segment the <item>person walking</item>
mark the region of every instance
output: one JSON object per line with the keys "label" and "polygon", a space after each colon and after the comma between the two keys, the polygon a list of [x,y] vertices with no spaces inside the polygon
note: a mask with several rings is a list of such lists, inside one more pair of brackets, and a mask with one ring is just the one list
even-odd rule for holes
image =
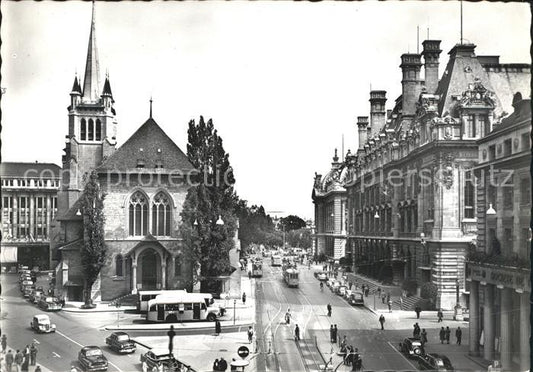
{"label": "person walking", "polygon": [[16,350],[16,353],[14,357],[14,362],[16,366],[17,370],[17,372],[21,372],[21,366],[23,362],[24,358],[22,352],[21,354],[20,350]]}
{"label": "person walking", "polygon": [[419,338],[420,334],[420,329],[417,322],[413,326],[413,338]]}
{"label": "person walking", "polygon": [[439,339],[440,337],[441,344],[443,344],[445,339],[445,335],[446,331],[445,331],[444,327],[441,327],[441,330],[439,332]]}
{"label": "person walking", "polygon": [[327,313],[328,317],[331,317],[332,312],[332,308],[330,304],[328,302],[327,307]]}
{"label": "person walking", "polygon": [[460,327],[458,327],[455,334],[456,334],[456,344],[461,345],[462,331]]}
{"label": "person walking", "polygon": [[290,308],[288,308],[287,313],[286,311],[285,318],[286,324],[290,324],[291,316]]}
{"label": "person walking", "polygon": [[330,325],[330,342],[333,343],[334,343],[334,330],[333,325]]}
{"label": "person walking", "polygon": [[36,359],[38,351],[38,350],[36,346],[33,342],[30,348],[30,365],[35,366],[36,364]]}
{"label": "person walking", "polygon": [[422,329],[422,331],[420,335],[420,340],[422,347],[423,349],[428,340],[427,337],[427,333],[425,329]]}
{"label": "person walking", "polygon": [[7,342],[7,337],[4,333],[1,338],[2,353],[6,354]]}
{"label": "person walking", "polygon": [[445,336],[447,344],[451,343],[450,342],[450,337],[451,331],[449,327],[447,326],[445,330]]}
{"label": "person walking", "polygon": [[28,372],[29,370],[29,363],[30,359],[29,352],[29,347],[26,347],[24,350],[23,359],[21,367],[21,371],[24,372]]}
{"label": "person walking", "polygon": [[381,330],[385,330],[384,329],[385,318],[382,313],[380,317],[379,316],[379,321],[381,325]]}
{"label": "person walking", "polygon": [[35,372],[41,372],[41,367],[38,365],[37,365],[34,371]]}
{"label": "person walking", "polygon": [[247,333],[248,337],[249,344],[250,343],[252,343],[252,341],[254,333],[252,326],[249,326]]}
{"label": "person walking", "polygon": [[443,313],[441,309],[440,308],[437,314],[438,318],[438,322],[442,322],[443,320]]}
{"label": "person walking", "polygon": [[219,362],[218,358],[216,359],[215,360],[213,364],[213,371],[219,371]]}
{"label": "person walking", "polygon": [[420,318],[421,308],[421,307],[417,305],[415,308],[415,312],[417,316],[417,320],[418,319]]}
{"label": "person walking", "polygon": [[300,330],[298,324],[296,324],[295,327],[294,333],[295,337],[295,341],[300,341]]}
{"label": "person walking", "polygon": [[346,351],[347,346],[347,342],[346,335],[345,336],[344,334],[343,339],[340,344],[340,351],[341,353],[345,353]]}
{"label": "person walking", "polygon": [[216,320],[215,323],[215,332],[217,336],[221,333],[221,324],[219,320]]}
{"label": "person walking", "polygon": [[384,292],[381,296],[382,304],[385,304],[386,295]]}
{"label": "person walking", "polygon": [[5,357],[5,361],[7,370],[7,372],[12,372],[12,367],[14,360],[14,356],[11,350],[9,350],[6,355]]}
{"label": "person walking", "polygon": [[227,363],[223,357],[221,357],[219,361],[219,371],[226,371],[228,366]]}
{"label": "person walking", "polygon": [[390,298],[389,298],[387,303],[388,305],[388,309],[390,314],[392,311],[392,302]]}
{"label": "person walking", "polygon": [[246,302],[246,294],[244,291],[242,295],[242,301],[244,305]]}
{"label": "person walking", "polygon": [[333,343],[337,343],[338,333],[337,323],[336,325],[335,323],[334,327],[334,331],[333,333],[334,339]]}

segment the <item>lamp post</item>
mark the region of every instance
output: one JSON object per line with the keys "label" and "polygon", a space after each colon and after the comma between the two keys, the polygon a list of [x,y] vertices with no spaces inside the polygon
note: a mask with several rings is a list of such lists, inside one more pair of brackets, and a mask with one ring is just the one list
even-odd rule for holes
{"label": "lamp post", "polygon": [[236,317],[236,304],[237,300],[235,298],[234,300],[234,308],[233,325],[235,325]]}

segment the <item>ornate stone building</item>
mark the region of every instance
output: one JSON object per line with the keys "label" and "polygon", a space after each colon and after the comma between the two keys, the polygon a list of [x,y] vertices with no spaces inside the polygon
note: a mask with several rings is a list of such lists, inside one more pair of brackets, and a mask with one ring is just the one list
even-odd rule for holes
{"label": "ornate stone building", "polygon": [[467,279],[470,283],[470,338],[469,343],[471,353],[481,352],[486,361],[501,359],[503,370],[530,370],[530,328],[531,265],[530,261],[531,247],[531,232],[530,228],[531,212],[531,99],[522,99],[522,94],[516,93],[513,102],[514,112],[507,117],[486,136],[478,141],[479,149],[478,164],[474,169],[477,183],[477,247],[469,252],[467,266]]}
{"label": "ornate stone building", "polygon": [[104,202],[105,226],[105,242],[108,252],[106,264],[93,288],[92,299],[109,300],[142,289],[172,289],[188,287],[191,276],[190,268],[185,264],[182,252],[182,241],[178,232],[182,207],[190,182],[186,182],[188,177],[197,173],[186,156],[153,119],[151,109],[149,118],[120,148],[116,149],[116,132],[117,122],[110,82],[107,75],[102,89],[99,82],[99,64],[96,44],[94,10],[94,3],[83,88],[75,77],[71,94],[71,102],[68,111],[69,124],[63,158],[63,175],[61,187],[58,193],[58,214],[56,221],[57,234],[51,244],[56,263],[56,288],[58,293],[72,300],[81,300],[83,284],[80,250],[83,244],[83,224],[81,206],[79,198],[83,190],[83,176],[96,169],[102,190],[106,195]]}
{"label": "ornate stone building", "polygon": [[[422,54],[405,54],[401,55],[402,94],[395,100],[393,110],[385,110],[386,91],[370,91],[370,118],[361,115],[357,121],[359,145],[357,153],[348,155],[336,171],[343,175],[342,185],[346,191],[347,251],[353,254],[355,270],[385,281],[400,284],[408,281],[419,289],[426,283],[434,283],[438,291],[435,306],[450,310],[459,302],[463,305],[467,304],[464,270],[466,250],[477,237],[476,202],[476,190],[469,180],[478,161],[478,146],[476,141],[489,133],[511,109],[511,102],[514,92],[529,92],[530,64],[500,64],[498,56],[476,56],[474,44],[456,44],[449,53],[449,61],[439,81],[440,40],[425,40]],[[420,77],[424,65],[424,80]]]}

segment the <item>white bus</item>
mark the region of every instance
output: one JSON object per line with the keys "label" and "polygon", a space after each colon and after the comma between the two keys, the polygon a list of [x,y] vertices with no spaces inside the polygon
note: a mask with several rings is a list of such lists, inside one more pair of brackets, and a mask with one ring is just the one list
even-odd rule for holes
{"label": "white bus", "polygon": [[156,296],[163,294],[168,294],[170,295],[180,293],[187,293],[186,290],[152,290],[148,291],[138,291],[137,306],[137,312],[142,313],[146,313],[148,310],[148,301],[156,298]]}
{"label": "white bus", "polygon": [[273,255],[271,258],[271,266],[281,266],[282,264],[282,260],[281,256],[277,255]]}
{"label": "white bus", "polygon": [[211,295],[206,293],[177,293],[171,295],[167,294],[155,296],[156,298],[148,301],[148,308],[146,320],[152,322],[164,322],[171,323],[185,321],[194,321],[203,320],[214,321],[222,315],[220,307],[213,305],[214,301]]}

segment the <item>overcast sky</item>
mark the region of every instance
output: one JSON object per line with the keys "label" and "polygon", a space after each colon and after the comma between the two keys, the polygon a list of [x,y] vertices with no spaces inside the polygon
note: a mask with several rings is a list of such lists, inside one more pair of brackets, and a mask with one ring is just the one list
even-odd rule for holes
{"label": "overcast sky", "polygon": [[[460,38],[460,2],[324,2],[318,3],[260,2],[129,2],[96,2],[96,33],[102,80],[108,69],[118,117],[118,141],[120,146],[149,116],[149,97],[153,96],[154,119],[185,153],[188,120],[211,117],[223,140],[236,174],[238,194],[252,204],[264,204],[266,211],[282,211],[308,218],[313,217],[312,190],[314,172],[325,174],[329,169],[335,146],[340,149],[343,133],[346,150],[356,148],[356,117],[369,114],[369,87],[387,91],[387,108],[391,108],[401,89],[400,54],[417,51],[417,24],[420,28],[420,46],[429,31],[430,38],[442,40],[440,75],[447,63],[449,50]],[[2,2],[2,88],[8,88],[2,99],[2,161],[35,161],[60,163],[65,136],[68,132],[67,107],[75,72],[83,76],[90,26],[91,2]],[[476,54],[501,55],[501,63],[530,63],[530,12],[528,4],[472,3],[463,4],[465,39],[477,45]]]}

